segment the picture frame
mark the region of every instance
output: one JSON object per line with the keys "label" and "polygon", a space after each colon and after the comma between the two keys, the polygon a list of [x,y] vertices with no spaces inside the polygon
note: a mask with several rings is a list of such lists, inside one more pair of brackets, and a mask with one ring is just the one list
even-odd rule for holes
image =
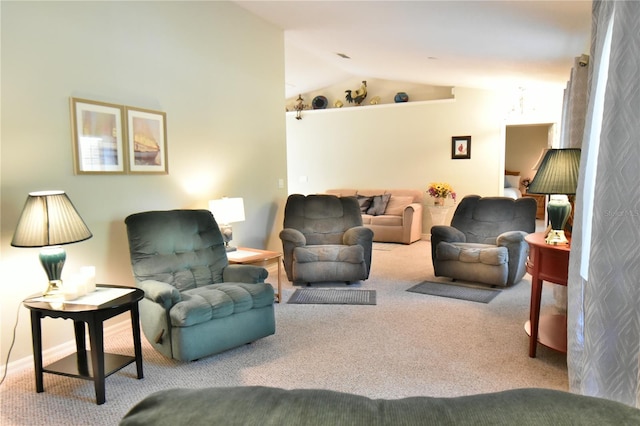
{"label": "picture frame", "polygon": [[451,153],[451,159],[471,159],[471,136],[452,136]]}
{"label": "picture frame", "polygon": [[128,147],[127,151],[128,159],[128,169],[129,173],[157,174],[168,174],[168,161],[166,129],[166,113],[158,111],[132,107],[125,107],[126,117],[126,124],[128,140]]}
{"label": "picture frame", "polygon": [[123,106],[102,102],[71,97],[70,101],[74,170],[74,174],[124,174],[126,170],[126,154],[124,138],[124,117]]}

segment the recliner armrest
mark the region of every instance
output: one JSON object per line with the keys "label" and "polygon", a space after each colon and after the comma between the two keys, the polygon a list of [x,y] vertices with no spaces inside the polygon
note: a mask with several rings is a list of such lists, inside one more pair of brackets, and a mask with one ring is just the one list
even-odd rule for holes
{"label": "recliner armrest", "polygon": [[466,242],[466,237],[463,232],[451,226],[441,225],[437,225],[431,227],[431,257],[437,277],[438,273],[436,263],[436,259],[437,247],[440,242]]}
{"label": "recliner armrest", "polygon": [[296,229],[290,228],[285,228],[280,232],[279,236],[282,241],[291,243],[295,246],[302,246],[306,245],[306,239],[303,233]]}
{"label": "recliner armrest", "polygon": [[166,309],[170,308],[174,305],[182,300],[179,290],[167,283],[155,280],[145,280],[137,284],[138,287],[143,290],[145,294],[145,298],[161,305]]}
{"label": "recliner armrest", "polygon": [[253,284],[264,282],[268,275],[268,271],[262,267],[254,265],[244,265],[236,264],[227,266],[223,271],[223,282],[237,282]]}
{"label": "recliner armrest", "polygon": [[343,244],[348,245],[361,245],[366,246],[371,244],[373,239],[373,232],[371,229],[364,226],[357,226],[347,230],[343,236]]}
{"label": "recliner armrest", "polygon": [[466,237],[464,233],[456,228],[449,226],[442,225],[438,225],[431,228],[431,241],[437,240],[438,242],[442,241],[451,242],[466,242]]}
{"label": "recliner armrest", "polygon": [[496,239],[496,246],[504,246],[506,247],[513,243],[520,244],[525,241],[525,237],[528,233],[521,231],[510,231],[500,234]]}

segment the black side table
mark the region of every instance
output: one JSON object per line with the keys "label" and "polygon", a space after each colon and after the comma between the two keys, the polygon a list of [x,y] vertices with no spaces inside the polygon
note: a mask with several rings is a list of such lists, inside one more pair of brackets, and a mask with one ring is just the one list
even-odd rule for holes
{"label": "black side table", "polygon": [[[94,381],[97,405],[105,403],[105,378],[135,361],[138,379],[143,379],[143,370],[138,303],[145,295],[141,289],[106,285],[98,285],[97,291],[109,289],[132,289],[129,293],[113,298],[99,305],[93,305],[63,302],[61,306],[45,301],[40,297],[32,297],[23,301],[24,306],[31,311],[32,340],[33,344],[36,387],[37,393],[44,392],[43,372]],[[47,316],[53,318],[73,319],[74,325],[77,353],[68,356],[43,368],[42,345],[41,319]],[[135,357],[104,353],[103,336],[103,321],[130,310],[132,326]],[[85,323],[87,324],[90,341],[90,351],[86,351],[85,332]]]}

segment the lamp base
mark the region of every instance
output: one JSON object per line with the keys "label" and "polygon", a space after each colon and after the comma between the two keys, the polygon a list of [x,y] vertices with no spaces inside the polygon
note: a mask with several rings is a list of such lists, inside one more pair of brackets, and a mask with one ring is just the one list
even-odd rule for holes
{"label": "lamp base", "polygon": [[43,293],[43,297],[47,298],[51,297],[52,298],[56,298],[61,297],[63,296],[62,281],[63,280],[51,280],[53,281],[49,281],[49,284],[47,290]]}
{"label": "lamp base", "polygon": [[56,297],[63,296],[61,274],[66,258],[66,252],[61,246],[47,246],[42,249],[39,255],[41,263],[47,275],[49,282],[48,288],[43,295],[45,297]]}
{"label": "lamp base", "polygon": [[551,229],[546,237],[545,242],[550,245],[564,245],[569,244],[569,242],[565,235],[564,230],[555,230]]}

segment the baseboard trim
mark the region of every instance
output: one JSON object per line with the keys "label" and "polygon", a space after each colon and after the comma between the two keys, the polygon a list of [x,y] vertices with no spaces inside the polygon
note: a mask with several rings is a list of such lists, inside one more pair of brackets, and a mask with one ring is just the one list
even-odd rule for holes
{"label": "baseboard trim", "polygon": [[[43,350],[43,362],[45,365],[55,360],[75,352],[76,348],[76,344],[74,338],[59,345]],[[23,372],[29,369],[33,370],[34,366],[34,360],[33,355],[31,355],[11,362],[6,366],[7,372],[7,377],[13,376]],[[103,330],[104,336],[104,340],[121,332],[126,329],[131,330],[131,322],[129,318],[124,318],[123,320],[107,327]],[[3,365],[0,371],[0,376],[4,374],[5,366]],[[89,341],[88,334],[85,339]]]}

